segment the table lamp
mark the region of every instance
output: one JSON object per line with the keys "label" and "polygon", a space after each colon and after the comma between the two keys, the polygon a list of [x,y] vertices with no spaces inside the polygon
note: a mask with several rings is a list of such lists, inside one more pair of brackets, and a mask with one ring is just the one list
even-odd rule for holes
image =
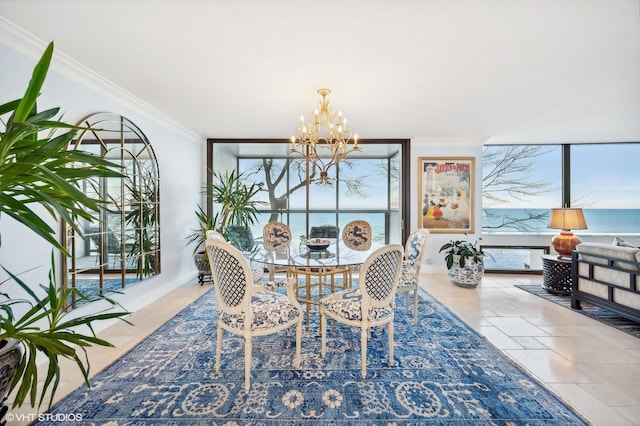
{"label": "table lamp", "polygon": [[548,228],[555,229],[561,229],[562,231],[552,239],[552,246],[559,255],[558,257],[570,257],[572,252],[581,241],[581,239],[573,234],[570,230],[583,229],[587,229],[586,222],[581,208],[553,208],[551,212]]}

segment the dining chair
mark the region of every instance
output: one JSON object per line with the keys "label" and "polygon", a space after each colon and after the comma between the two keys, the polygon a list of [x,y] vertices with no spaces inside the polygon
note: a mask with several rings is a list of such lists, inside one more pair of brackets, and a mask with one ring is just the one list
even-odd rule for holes
{"label": "dining chair", "polygon": [[339,234],[339,227],[332,225],[324,225],[320,226],[311,226],[309,233],[309,239],[318,238],[338,238]]}
{"label": "dining chair", "polygon": [[[250,386],[250,374],[252,351],[252,337],[276,333],[294,325],[296,326],[296,348],[293,366],[299,368],[301,360],[301,340],[303,311],[294,294],[293,288],[294,282],[293,278],[288,278],[257,285],[253,282],[249,261],[239,250],[227,242],[216,239],[208,239],[205,243],[206,250],[211,268],[216,296],[217,310],[217,331],[215,372],[220,372],[223,335],[225,330],[244,337],[245,361],[244,365],[245,373],[244,390],[248,393]],[[286,286],[286,295],[274,290]]]}
{"label": "dining chair", "polygon": [[414,324],[417,324],[418,287],[418,283],[420,271],[423,259],[426,252],[425,248],[431,232],[425,228],[419,228],[408,237],[404,249],[404,257],[399,281],[397,291],[400,293],[405,293],[405,299],[407,312],[409,312],[409,305],[410,293],[413,292],[413,310]]}
{"label": "dining chair", "polygon": [[[278,252],[286,251],[289,247],[292,240],[292,233],[288,225],[282,222],[274,221],[266,224],[263,228],[263,246],[264,248],[270,256],[276,256]],[[277,267],[270,263],[268,267],[269,275],[269,280],[273,280],[276,272],[288,272],[288,267]]]}
{"label": "dining chair", "polygon": [[[264,268],[252,268],[252,274],[254,283],[258,284],[262,282],[264,275]],[[216,240],[226,241],[223,234],[218,231],[214,230],[207,230],[205,233],[207,239],[218,239]],[[199,281],[202,286],[204,279],[199,276]],[[208,264],[207,267],[208,269]]]}
{"label": "dining chair", "polygon": [[390,365],[394,365],[393,348],[393,327],[394,311],[393,304],[401,268],[403,255],[402,245],[394,244],[384,246],[377,249],[367,257],[361,268],[359,287],[336,292],[320,299],[320,314],[321,354],[323,358],[326,354],[327,316],[346,325],[360,328],[361,352],[361,371],[362,379],[366,377],[366,355],[370,327],[387,325]]}
{"label": "dining chair", "polygon": [[342,239],[345,245],[351,249],[365,251],[371,249],[372,239],[371,225],[367,221],[361,220],[355,220],[346,224],[342,232]]}

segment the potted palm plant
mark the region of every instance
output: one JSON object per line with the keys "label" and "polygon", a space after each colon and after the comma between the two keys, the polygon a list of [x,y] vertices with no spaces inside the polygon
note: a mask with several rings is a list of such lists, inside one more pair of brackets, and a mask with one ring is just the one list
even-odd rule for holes
{"label": "potted palm plant", "polygon": [[[34,70],[29,84],[22,98],[0,105],[0,116],[4,129],[0,131],[0,214],[11,217],[51,244],[55,251],[68,255],[67,249],[57,239],[55,230],[31,208],[35,205],[43,206],[48,215],[55,219],[62,218],[80,234],[75,218],[91,218],[91,214],[99,210],[102,200],[90,198],[80,190],[79,184],[88,177],[122,177],[118,166],[95,155],[67,148],[77,132],[83,128],[67,124],[56,118],[59,107],[37,113],[36,100],[40,93],[50,65],[54,47],[52,42],[46,49]],[[87,315],[68,315],[67,302],[71,296],[87,300],[78,290],[59,287],[56,281],[55,257],[52,252],[48,283],[37,285],[27,283],[18,275],[1,266],[4,277],[0,284],[0,353],[14,363],[0,368],[0,399],[4,402],[10,393],[13,397],[12,407],[19,407],[27,400],[32,407],[40,406],[49,392],[50,407],[61,377],[59,362],[61,357],[73,359],[89,386],[90,363],[85,348],[92,346],[114,346],[109,342],[97,337],[92,326],[93,322],[123,317],[129,313],[123,310],[109,310]],[[40,386],[36,357],[42,357],[47,364],[46,377]],[[91,300],[100,299],[115,305],[114,301],[103,296],[96,296]],[[1,408],[0,413],[6,413],[6,408]]]}
{"label": "potted palm plant", "polygon": [[208,260],[204,253],[203,248],[207,230],[215,230],[222,234],[225,239],[242,251],[248,251],[253,248],[254,242],[249,226],[255,222],[258,212],[257,207],[260,203],[254,197],[263,189],[260,184],[253,183],[249,185],[243,182],[242,175],[234,170],[229,172],[212,172],[213,181],[205,187],[204,191],[209,199],[222,207],[215,215],[209,216],[202,207],[198,206],[195,212],[199,225],[199,229],[194,229],[188,237],[188,244],[194,244],[194,261],[200,273],[208,274],[209,270]]}
{"label": "potted palm plant", "polygon": [[215,229],[215,223],[212,218],[208,215],[201,206],[198,206],[195,212],[199,225],[198,229],[194,229],[188,237],[188,244],[194,244],[193,259],[198,272],[198,280],[201,285],[203,284],[206,276],[210,276],[211,273],[208,258],[203,249],[204,243],[206,239],[206,231]]}
{"label": "potted palm plant", "polygon": [[243,175],[234,171],[223,173],[213,171],[213,182],[206,187],[206,193],[213,202],[222,206],[221,210],[217,212],[213,218],[214,229],[219,232],[232,244],[241,250],[249,250],[253,245],[253,239],[249,227],[256,221],[258,211],[256,207],[262,203],[253,198],[262,190],[262,185],[254,183],[250,185],[243,182]]}
{"label": "potted palm plant", "polygon": [[479,284],[484,274],[484,252],[479,244],[480,238],[474,243],[464,240],[452,240],[442,246],[439,251],[446,253],[445,258],[449,278],[454,284],[462,287],[473,288]]}

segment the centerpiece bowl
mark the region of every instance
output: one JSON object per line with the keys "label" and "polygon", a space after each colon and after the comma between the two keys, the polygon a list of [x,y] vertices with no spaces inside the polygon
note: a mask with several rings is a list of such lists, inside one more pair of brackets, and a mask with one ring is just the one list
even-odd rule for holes
{"label": "centerpiece bowl", "polygon": [[306,241],[306,245],[310,251],[321,251],[325,250],[329,247],[330,243],[330,240],[317,238],[313,238],[315,239],[310,239]]}

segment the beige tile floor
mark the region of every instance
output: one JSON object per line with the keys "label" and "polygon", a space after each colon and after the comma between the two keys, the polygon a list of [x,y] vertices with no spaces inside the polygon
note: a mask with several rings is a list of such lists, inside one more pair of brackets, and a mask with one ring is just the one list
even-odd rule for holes
{"label": "beige tile floor", "polygon": [[[464,289],[452,285],[445,274],[422,274],[421,285],[504,353],[537,378],[595,425],[640,425],[640,340],[514,287],[514,284],[541,283],[541,276],[487,274],[477,289]],[[194,283],[178,289],[160,300],[134,314],[131,319],[135,326],[117,324],[101,332],[100,336],[116,344],[116,348],[91,350],[92,375],[104,368],[206,291],[208,283],[203,287]],[[57,400],[83,383],[73,367],[63,367],[64,378],[57,395]],[[14,425],[28,424],[27,418],[33,418],[35,410],[27,408],[12,411]]]}

